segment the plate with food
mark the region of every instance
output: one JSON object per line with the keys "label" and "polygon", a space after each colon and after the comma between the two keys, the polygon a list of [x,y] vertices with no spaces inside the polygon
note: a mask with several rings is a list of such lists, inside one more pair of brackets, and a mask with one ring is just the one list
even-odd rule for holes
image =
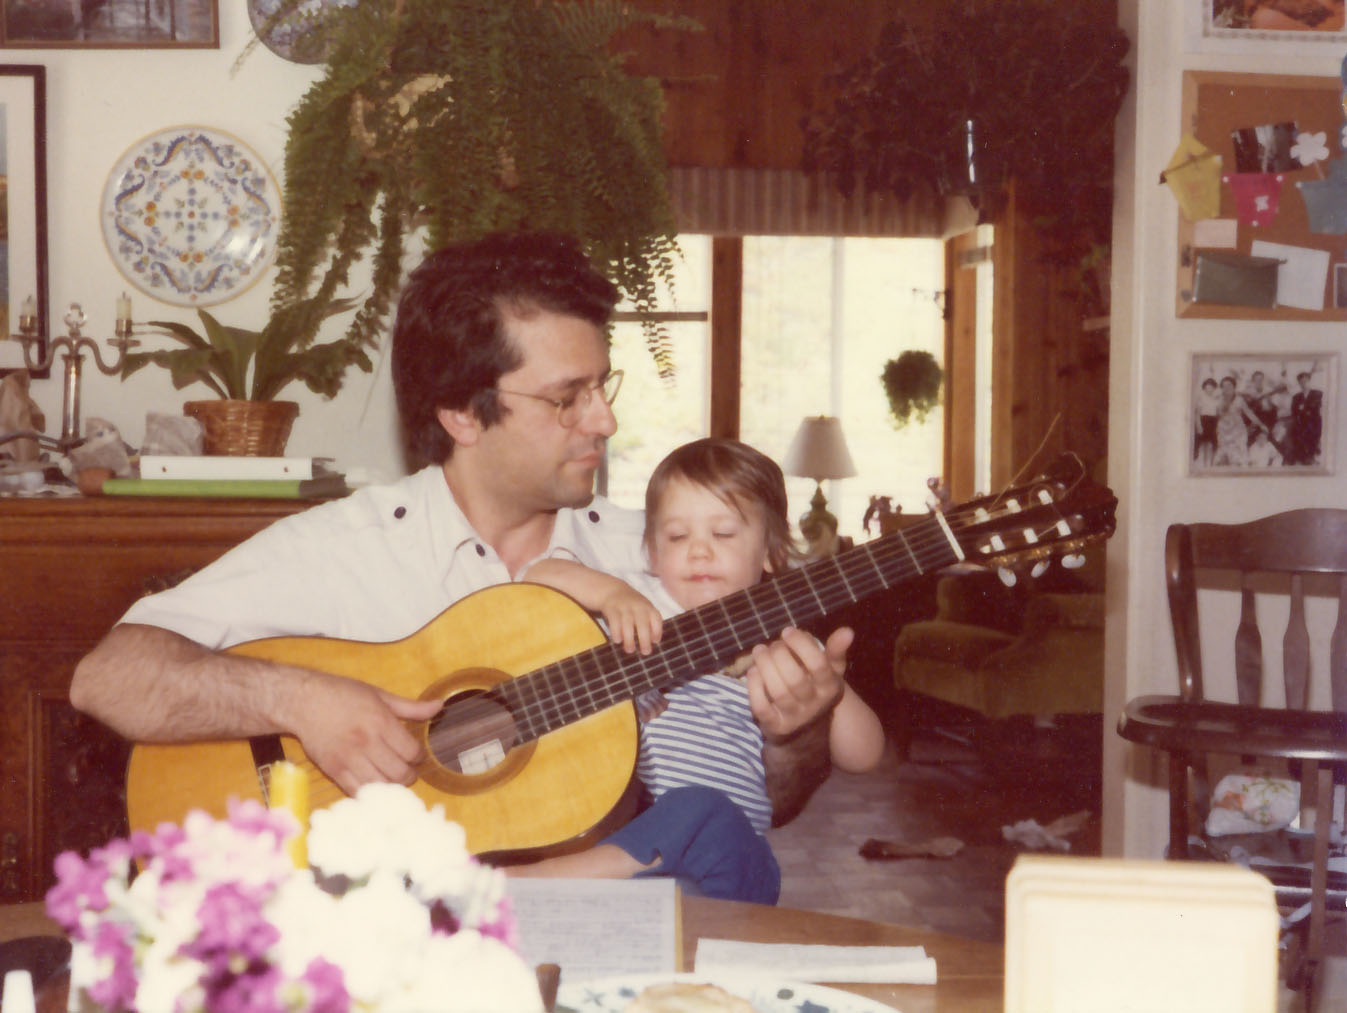
{"label": "plate with food", "polygon": [[693,974],[667,975],[635,975],[566,983],[564,972],[555,1007],[556,1013],[897,1013],[892,1007],[860,995],[826,986],[761,978],[706,977]]}

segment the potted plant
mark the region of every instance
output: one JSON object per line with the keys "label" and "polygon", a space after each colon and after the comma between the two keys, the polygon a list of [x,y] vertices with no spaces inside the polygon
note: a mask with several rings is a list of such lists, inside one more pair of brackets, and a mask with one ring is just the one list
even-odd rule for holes
{"label": "potted plant", "polygon": [[1113,3],[1061,3],[1054,0],[956,0],[934,17],[916,10],[884,27],[873,53],[829,77],[815,109],[805,124],[805,168],[828,173],[844,195],[859,188],[900,197],[966,195],[986,218],[994,216],[1008,182],[1014,181],[1016,199],[1027,207],[1040,228],[1073,244],[1079,235],[1107,236],[1111,212],[1112,140],[1115,119],[1127,87],[1128,73],[1122,62],[1130,44],[1117,25]]}
{"label": "potted plant", "polygon": [[[431,249],[512,228],[571,233],[639,310],[653,307],[657,284],[669,282],[677,248],[661,135],[662,92],[658,80],[628,75],[614,49],[614,35],[637,24],[689,28],[694,22],[641,11],[620,0],[565,3],[534,0],[363,0],[326,9],[319,27],[327,68],[290,113],[284,168],[286,207],[278,247],[274,310],[312,299],[321,304],[342,292],[354,263],[371,250],[369,285],[345,335],[356,348],[377,346],[401,276],[403,252],[414,233]],[[673,368],[664,334],[654,326],[646,330],[661,373]],[[304,0],[289,0],[276,13],[281,18]]]}
{"label": "potted plant", "polygon": [[362,346],[345,338],[303,345],[299,337],[329,316],[350,310],[356,301],[344,298],[323,303],[309,298],[277,309],[261,331],[225,325],[203,309],[197,310],[202,331],[174,321],[149,321],[149,325],[182,343],[185,347],[126,354],[121,370],[123,379],[152,364],[168,370],[176,390],[200,381],[218,395],[218,400],[188,401],[183,410],[203,423],[205,454],[280,455],[298,411],[297,402],[277,400],[277,396],[290,382],[301,381],[316,393],[331,397],[339,390],[346,370],[353,364],[368,372],[372,365]]}
{"label": "potted plant", "polygon": [[930,352],[909,349],[885,364],[881,378],[888,401],[892,420],[896,428],[903,429],[914,416],[917,422],[922,422],[930,411],[940,403],[943,380],[943,369]]}

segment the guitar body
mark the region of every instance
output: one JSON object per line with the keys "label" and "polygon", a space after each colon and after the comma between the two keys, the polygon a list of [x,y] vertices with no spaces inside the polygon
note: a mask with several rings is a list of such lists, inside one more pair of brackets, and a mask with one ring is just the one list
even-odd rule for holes
{"label": "guitar body", "polygon": [[[1113,531],[1116,496],[1089,480],[1078,460],[1067,455],[1040,479],[929,517],[917,524],[755,585],[669,619],[657,648],[647,655],[627,654],[608,642],[600,627],[570,598],[537,584],[511,583],[471,594],[405,640],[379,645],[310,637],[269,639],[240,645],[231,652],[355,678],[398,695],[444,701],[440,714],[413,727],[428,755],[413,790],[465,828],[469,850],[477,854],[552,851],[585,843],[623,797],[636,766],[637,738],[633,698],[650,689],[671,689],[726,664],[786,625],[796,626],[860,598],[959,561],[1040,563],[1060,553],[1072,553]],[[164,821],[178,822],[194,807],[224,817],[228,797],[264,799],[267,765],[284,756],[310,773],[310,805],[319,809],[343,797],[290,738],[273,736],[251,741],[136,746],[128,770],[128,813],[132,830],[151,830]]]}
{"label": "guitar body", "polygon": [[[575,601],[540,585],[519,583],[489,587],[462,600],[405,640],[379,644],[310,637],[274,638],[237,645],[229,653],[297,665],[356,679],[402,696],[448,698],[497,684],[606,642],[604,632]],[[421,738],[429,756],[413,789],[426,803],[443,805],[447,817],[463,825],[472,853],[550,849],[590,833],[620,801],[636,767],[637,735],[634,710],[629,704],[610,707],[508,751],[498,763],[478,773],[466,773],[436,759],[432,722],[410,725]],[[248,739],[175,745],[139,744],[132,750],[126,783],[130,828],[151,831],[163,821],[179,822],[193,808],[225,817],[229,798],[264,800],[264,789]],[[310,772],[311,807],[324,808],[344,796],[310,761],[295,738],[281,736],[285,757]]]}

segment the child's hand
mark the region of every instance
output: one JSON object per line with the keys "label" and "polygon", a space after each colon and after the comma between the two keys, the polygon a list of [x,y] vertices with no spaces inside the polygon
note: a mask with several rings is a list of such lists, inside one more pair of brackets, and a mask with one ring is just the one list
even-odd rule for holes
{"label": "child's hand", "polygon": [[618,643],[629,653],[638,649],[641,654],[649,654],[662,635],[662,617],[656,607],[644,596],[627,585],[623,584],[602,600],[599,609],[609,627],[611,638]]}

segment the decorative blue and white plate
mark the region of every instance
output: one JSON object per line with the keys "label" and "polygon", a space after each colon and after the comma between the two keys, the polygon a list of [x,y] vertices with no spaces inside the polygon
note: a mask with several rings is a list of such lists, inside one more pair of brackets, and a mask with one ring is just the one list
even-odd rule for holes
{"label": "decorative blue and white plate", "polygon": [[220,131],[196,126],[184,126],[161,131],[133,145],[118,161],[106,182],[100,212],[106,248],[122,274],[139,290],[172,305],[203,307],[229,300],[256,282],[274,259],[281,215],[280,187],[261,158],[239,140]]}
{"label": "decorative blue and white plate", "polygon": [[289,61],[302,64],[316,64],[326,62],[327,50],[315,30],[321,27],[324,14],[332,8],[353,5],[357,0],[301,0],[280,16],[281,0],[248,0],[247,7],[253,29],[259,40],[275,54]]}
{"label": "decorative blue and white plate", "polygon": [[713,984],[747,1001],[757,1013],[898,1013],[893,1007],[857,994],[820,985],[746,977],[738,978],[691,974],[659,975],[635,975],[566,983],[563,969],[562,981],[557,994],[556,1013],[622,1013],[645,988],[653,985],[677,982]]}

